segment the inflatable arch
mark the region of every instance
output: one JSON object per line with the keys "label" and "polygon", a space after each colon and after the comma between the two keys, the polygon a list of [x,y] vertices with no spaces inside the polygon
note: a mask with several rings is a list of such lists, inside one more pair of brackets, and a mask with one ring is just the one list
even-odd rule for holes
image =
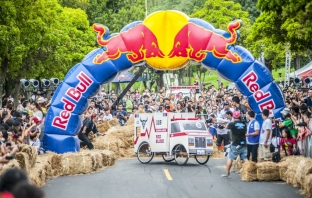
{"label": "inflatable arch", "polygon": [[58,153],[73,152],[79,151],[79,141],[77,135],[82,124],[81,114],[87,109],[89,98],[93,96],[101,89],[101,85],[109,82],[116,77],[119,73],[145,61],[150,66],[159,70],[167,70],[180,69],[189,61],[194,61],[200,63],[204,66],[217,70],[222,77],[230,81],[235,82],[238,89],[243,95],[247,96],[250,107],[260,116],[263,109],[270,109],[276,117],[281,117],[280,112],[285,106],[283,95],[278,85],[272,77],[268,69],[254,58],[246,49],[240,46],[234,45],[239,36],[238,30],[242,25],[242,21],[238,20],[229,23],[227,31],[216,29],[209,23],[200,19],[192,18],[178,11],[160,11],[151,14],[143,21],[139,21],[128,24],[118,34],[109,34],[109,30],[105,26],[98,24],[93,25],[93,29],[97,32],[97,42],[102,47],[92,51],[79,63],[70,69],[62,83],[57,89],[52,99],[51,106],[46,114],[43,145],[45,149]]}

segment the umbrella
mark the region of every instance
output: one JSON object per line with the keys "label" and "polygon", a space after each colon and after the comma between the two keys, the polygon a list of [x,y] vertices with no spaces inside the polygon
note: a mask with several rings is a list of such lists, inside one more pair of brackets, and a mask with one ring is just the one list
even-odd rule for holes
{"label": "umbrella", "polygon": [[[119,75],[114,79],[110,82],[117,83],[127,83],[131,82],[131,81],[135,76],[136,75],[127,71],[123,71],[125,72],[121,72],[120,75]],[[140,77],[136,80],[136,82],[141,81],[147,81],[147,79]]]}

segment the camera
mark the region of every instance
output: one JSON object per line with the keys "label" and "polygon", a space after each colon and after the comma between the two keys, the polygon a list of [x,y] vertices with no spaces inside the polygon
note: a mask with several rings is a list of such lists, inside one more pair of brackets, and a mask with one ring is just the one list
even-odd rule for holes
{"label": "camera", "polygon": [[147,109],[148,109],[148,105],[145,105],[144,108]]}
{"label": "camera", "polygon": [[210,118],[206,120],[207,125],[208,124],[211,124],[213,122],[212,119],[213,118]]}
{"label": "camera", "polygon": [[9,155],[11,156],[6,156],[5,158],[6,160],[10,160],[14,159],[14,155]]}
{"label": "camera", "polygon": [[165,106],[166,109],[170,109],[170,106],[168,105]]}
{"label": "camera", "polygon": [[217,128],[219,129],[223,129],[226,128],[222,125],[218,125]]}

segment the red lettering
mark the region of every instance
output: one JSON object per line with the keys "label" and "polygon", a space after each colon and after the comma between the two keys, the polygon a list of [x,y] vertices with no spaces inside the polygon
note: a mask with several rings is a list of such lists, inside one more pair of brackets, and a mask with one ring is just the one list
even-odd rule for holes
{"label": "red lettering", "polygon": [[246,75],[242,80],[244,83],[245,85],[246,83],[247,87],[249,87],[250,83],[255,82],[256,82],[257,78],[257,75],[252,71]]}
{"label": "red lettering", "polygon": [[251,92],[255,92],[255,91],[259,90],[259,85],[257,84],[251,84],[251,87],[250,85],[249,89]]}
{"label": "red lettering", "polygon": [[83,93],[87,90],[87,86],[83,83],[81,82],[77,85],[76,89],[82,93]]}
{"label": "red lettering", "polygon": [[[68,119],[62,119],[62,118],[57,116],[57,117],[54,118],[52,124],[52,126],[54,126],[61,129],[65,130],[67,127]],[[62,116],[62,112],[63,112],[62,110],[61,114]]]}
{"label": "red lettering", "polygon": [[270,99],[270,100],[259,105],[260,112],[261,111],[263,111],[265,109],[271,110],[275,109],[275,105],[273,99]]}
{"label": "red lettering", "polygon": [[258,102],[267,98],[271,96],[270,92],[268,92],[264,94],[263,91],[260,90],[254,93],[254,97],[256,101],[257,102]]}
{"label": "red lettering", "polygon": [[80,100],[81,96],[81,92],[78,91],[74,88],[69,88],[66,93],[66,95],[67,95],[74,100],[78,102]]}
{"label": "red lettering", "polygon": [[71,114],[67,111],[62,111],[60,115],[61,115],[61,117],[65,119],[69,119],[70,115]]}
{"label": "red lettering", "polygon": [[61,100],[64,104],[64,109],[67,111],[71,112],[75,109],[76,105],[70,101],[63,97],[62,98]]}
{"label": "red lettering", "polygon": [[83,82],[88,86],[90,86],[92,83],[93,82],[85,73],[81,72],[78,76],[77,78],[81,81]]}

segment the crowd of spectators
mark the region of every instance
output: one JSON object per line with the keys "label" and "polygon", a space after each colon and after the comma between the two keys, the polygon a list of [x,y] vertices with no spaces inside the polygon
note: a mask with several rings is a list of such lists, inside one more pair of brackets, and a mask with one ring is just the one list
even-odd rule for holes
{"label": "crowd of spectators", "polygon": [[[138,111],[147,113],[168,112],[184,113],[193,112],[203,120],[206,121],[208,130],[216,139],[216,143],[220,150],[224,150],[224,146],[231,142],[231,130],[227,129],[227,125],[233,120],[232,114],[235,110],[240,112],[245,123],[254,119],[260,123],[262,122],[250,109],[246,98],[236,88],[230,89],[221,87],[217,90],[214,86],[210,86],[202,89],[190,89],[188,94],[180,92],[174,94],[171,88],[162,87],[156,93],[155,89],[145,89],[142,93],[138,90],[128,91],[123,98],[119,98],[119,103],[116,102],[118,95],[113,91],[107,92],[101,91],[92,99],[87,109],[83,115],[82,127],[79,132],[78,136],[81,141],[81,146],[86,146],[90,149],[93,149],[93,145],[89,143],[88,134],[92,131],[97,134],[96,123],[103,121],[107,121],[116,118],[122,126]],[[256,161],[255,154],[258,152],[265,161],[271,159],[267,154],[267,150],[261,148],[267,148],[274,144],[276,148],[282,145],[281,150],[287,150],[286,154],[297,154],[312,157],[311,140],[312,120],[311,116],[312,110],[312,90],[304,88],[303,89],[292,86],[282,88],[285,98],[286,108],[282,111],[283,119],[274,119],[273,114],[269,113],[268,117],[272,124],[272,128],[268,137],[264,142],[259,138],[258,142],[252,142],[248,147],[248,159],[251,153],[254,161]],[[3,96],[2,110],[0,108],[0,155],[0,165],[7,162],[14,154],[17,150],[16,144],[23,143],[36,147],[39,154],[45,153],[41,146],[43,135],[43,124],[50,101],[42,96],[38,95],[29,100],[20,95],[19,100],[19,106],[15,109],[13,103],[13,98]],[[253,135],[246,134],[248,141],[248,136],[261,136],[260,124],[256,124],[254,129],[256,133]],[[290,136],[287,134],[290,133],[292,140],[287,140]],[[273,137],[275,141],[271,141]]]}

